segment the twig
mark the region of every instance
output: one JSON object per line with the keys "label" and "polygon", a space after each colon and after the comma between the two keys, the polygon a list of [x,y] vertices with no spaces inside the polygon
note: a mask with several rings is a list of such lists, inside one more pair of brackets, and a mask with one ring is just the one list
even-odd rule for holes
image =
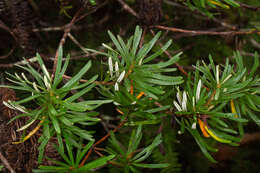
{"label": "twig", "polygon": [[257,33],[260,32],[254,29],[249,31],[225,31],[221,32],[211,31],[201,31],[189,30],[177,28],[172,27],[168,27],[159,25],[155,25],[157,26],[153,26],[156,28],[169,31],[183,33],[187,33],[192,35],[190,36],[205,35],[244,35]]}
{"label": "twig", "polygon": [[15,173],[15,172],[11,166],[10,165],[6,158],[5,158],[1,152],[0,153],[0,158],[2,162],[5,166],[11,173]]}
{"label": "twig", "polygon": [[16,65],[24,65],[30,63],[36,62],[37,60],[37,58],[35,57],[32,58],[20,61],[14,63],[4,64],[0,64],[0,67],[3,68],[11,68],[15,66]]}
{"label": "twig", "polygon": [[89,55],[89,51],[88,53],[83,46],[77,41],[73,35],[70,34],[72,33],[68,33],[68,37],[81,49],[85,54],[86,52],[87,57]]}
{"label": "twig", "polygon": [[[79,30],[87,28],[95,27],[97,25],[101,25],[108,21],[108,19],[112,16],[107,15],[105,16],[104,17],[104,18],[100,20],[96,23],[92,23],[84,26],[75,25],[71,26],[71,30]],[[62,25],[64,26],[57,26],[42,28],[33,28],[32,31],[35,32],[49,32],[64,31],[64,30],[66,27],[66,25]]]}
{"label": "twig", "polygon": [[138,14],[129,6],[122,0],[117,0],[122,6],[124,9],[134,16],[138,18],[139,18]]}
{"label": "twig", "polygon": [[252,38],[251,37],[250,41],[254,47],[260,49],[260,43],[259,43],[255,40]]}
{"label": "twig", "polygon": [[256,11],[260,11],[260,6],[257,7],[248,5],[241,2],[236,2],[240,4],[240,8],[241,7],[251,10]]}
{"label": "twig", "polygon": [[[17,38],[16,37],[10,28],[6,25],[5,24],[1,19],[0,21],[0,28],[4,30],[5,30],[10,33],[10,34],[17,43]],[[1,56],[0,55],[0,59],[4,59],[11,55],[16,47],[16,44],[14,44],[10,51],[5,55]]]}
{"label": "twig", "polygon": [[[111,134],[112,133],[108,133],[107,135],[102,138],[94,144],[93,145],[91,149],[90,149],[85,157],[81,163],[79,167],[82,167],[85,163],[88,158],[92,152],[94,147],[96,146],[108,138]],[[120,123],[117,127],[113,129],[113,133],[114,133],[120,129],[126,122],[128,120],[126,117],[124,120],[120,122]]]}
{"label": "twig", "polygon": [[[62,39],[60,40],[59,47],[64,46],[62,45],[64,44],[69,33],[71,29],[71,28],[80,14],[81,12],[84,8],[85,7],[81,7],[76,13],[69,24],[65,26],[67,27],[64,29],[64,33]],[[58,48],[56,52],[56,53],[53,66],[53,74],[55,73],[57,65],[58,59],[58,52],[59,48]]]}

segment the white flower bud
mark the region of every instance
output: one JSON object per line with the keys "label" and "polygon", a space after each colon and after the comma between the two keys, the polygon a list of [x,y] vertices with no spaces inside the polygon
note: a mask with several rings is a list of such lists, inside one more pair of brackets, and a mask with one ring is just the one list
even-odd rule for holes
{"label": "white flower bud", "polygon": [[187,96],[185,90],[183,93],[182,106],[182,108],[185,112],[187,109]]}
{"label": "white flower bud", "polygon": [[178,111],[182,111],[181,107],[179,105],[175,100],[173,103]]}
{"label": "white flower bud", "polygon": [[33,86],[36,91],[39,92],[40,92],[40,91],[37,86],[35,82],[33,82]]}
{"label": "white flower bud", "polygon": [[196,129],[196,122],[193,123],[191,128],[194,129]]}
{"label": "white flower bud", "polygon": [[196,101],[197,103],[200,98],[200,93],[202,84],[201,79],[200,79],[197,86],[196,95]]}
{"label": "white flower bud", "polygon": [[112,57],[109,57],[108,62],[109,67],[109,71],[111,78],[113,75],[113,66]]}
{"label": "white flower bud", "polygon": [[125,70],[122,72],[121,73],[119,77],[118,76],[117,82],[120,83],[123,79],[125,75]]}
{"label": "white flower bud", "polygon": [[218,85],[219,83],[219,65],[217,65],[216,68],[216,79]]}
{"label": "white flower bud", "polygon": [[117,60],[115,63],[115,69],[116,75],[118,78],[119,74],[119,66]]}
{"label": "white flower bud", "polygon": [[116,82],[114,87],[115,91],[118,91],[119,90],[119,86],[117,82]]}
{"label": "white flower bud", "polygon": [[23,72],[21,74],[25,81],[29,82],[29,81]]}

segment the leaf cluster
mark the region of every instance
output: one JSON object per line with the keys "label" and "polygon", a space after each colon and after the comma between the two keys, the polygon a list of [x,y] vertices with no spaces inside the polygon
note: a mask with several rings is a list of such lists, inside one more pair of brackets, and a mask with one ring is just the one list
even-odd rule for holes
{"label": "leaf cluster", "polygon": [[[99,113],[92,110],[105,103],[109,103],[111,100],[99,100],[77,101],[78,97],[79,98],[91,90],[96,84],[93,82],[97,79],[98,75],[94,76],[85,83],[81,84],[79,81],[91,66],[91,60],[74,76],[65,84],[61,85],[62,80],[69,63],[69,57],[68,55],[65,62],[62,66],[62,61],[63,55],[62,48],[59,48],[59,54],[56,71],[55,72],[54,77],[51,77],[39,54],[37,54],[36,59],[40,66],[42,71],[42,74],[32,67],[29,62],[25,62],[26,66],[18,66],[29,73],[36,81],[30,81],[23,72],[20,77],[18,74],[13,75],[8,73],[8,80],[17,85],[3,85],[0,87],[6,87],[18,90],[22,90],[27,92],[27,97],[21,100],[4,102],[5,105],[12,109],[18,110],[23,113],[10,120],[11,122],[18,118],[25,117],[30,117],[26,124],[16,131],[25,131],[34,123],[40,120],[39,125],[20,141],[15,143],[20,143],[25,141],[32,135],[43,125],[43,132],[38,141],[41,143],[39,147],[39,157],[38,161],[41,162],[45,147],[51,137],[56,136],[60,145],[62,145],[62,138],[69,138],[70,142],[76,147],[80,147],[77,141],[81,138],[86,140],[93,141],[92,132],[86,129],[87,126],[96,124],[100,119],[95,117]],[[69,93],[73,90],[77,90],[78,92],[72,95]],[[26,104],[31,107],[25,108]]]}

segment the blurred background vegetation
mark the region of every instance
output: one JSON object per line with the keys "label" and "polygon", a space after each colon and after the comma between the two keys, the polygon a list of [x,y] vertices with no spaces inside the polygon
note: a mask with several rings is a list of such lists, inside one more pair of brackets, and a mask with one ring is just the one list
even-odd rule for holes
{"label": "blurred background vegetation", "polygon": [[[209,5],[202,7],[194,1],[180,0],[96,0],[94,4],[87,0],[0,0],[0,69],[1,81],[4,82],[4,71],[18,71],[13,65],[24,58],[29,59],[39,52],[46,62],[50,71],[57,48],[73,17],[80,11],[81,18],[70,26],[70,31],[63,45],[65,53],[71,54],[71,62],[68,74],[75,74],[89,59],[93,59],[93,66],[87,75],[92,76],[97,73],[102,74],[106,69],[101,63],[108,60],[97,55],[81,50],[86,47],[102,51],[101,43],[111,44],[107,31],[108,30],[125,38],[133,34],[136,25],[140,25],[145,31],[144,42],[153,38],[153,32],[159,31],[157,25],[177,28],[190,31],[225,32],[234,32],[229,34],[199,34],[180,32],[172,32],[164,29],[160,42],[166,43],[169,39],[173,39],[173,44],[168,50],[171,55],[181,51],[185,52],[178,63],[187,71],[193,71],[192,65],[198,60],[208,61],[207,55],[211,54],[216,63],[224,63],[227,57],[233,62],[233,51],[238,50],[242,55],[246,65],[252,64],[254,52],[260,52],[260,0],[236,0],[241,6],[225,8],[217,5],[216,8]],[[198,172],[202,173],[227,172],[231,173],[244,172],[259,172],[260,158],[259,142],[260,138],[260,129],[253,123],[247,123],[245,137],[238,148],[218,144],[219,151],[214,156],[219,163],[211,164],[203,155],[191,135],[187,134],[178,135],[175,123],[171,122],[171,118],[165,118],[165,135],[163,139],[164,148],[158,147],[150,159],[158,163],[171,162],[171,166],[164,170],[164,172]],[[144,136],[143,143],[151,143],[151,138],[158,129],[158,125],[149,125],[143,130]],[[13,165],[17,162],[26,163],[35,158],[32,153],[26,161],[17,160],[12,156],[12,152],[4,153]],[[106,116],[116,114],[113,106],[105,105],[98,110]],[[125,134],[131,129],[125,128],[116,135],[120,141],[128,141],[129,136]],[[101,126],[96,126],[97,136],[104,136],[106,131],[97,131]],[[88,97],[98,98],[98,92],[92,92]],[[1,144],[1,151],[5,151],[4,140]],[[113,172],[113,168],[109,167],[107,172]],[[236,34],[241,31],[251,33]],[[165,53],[161,58],[169,58]],[[158,43],[154,49],[161,48]],[[1,119],[2,124],[7,120]],[[226,5],[225,1],[219,1]],[[34,164],[29,166],[36,168]],[[19,98],[19,92],[16,97]]]}

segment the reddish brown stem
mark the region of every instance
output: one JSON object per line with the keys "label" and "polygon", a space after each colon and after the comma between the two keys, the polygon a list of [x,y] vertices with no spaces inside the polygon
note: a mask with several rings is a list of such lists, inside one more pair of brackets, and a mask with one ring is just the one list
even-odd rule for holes
{"label": "reddish brown stem", "polygon": [[[85,163],[88,158],[92,152],[93,151],[93,147],[97,146],[99,144],[108,138],[111,134],[112,133],[108,133],[108,134],[95,143],[92,147],[88,152],[87,154],[81,163],[79,167],[82,167]],[[113,130],[114,133],[120,129],[125,123],[127,120],[127,118],[126,118],[122,121],[121,121],[119,125],[115,128]]]}

